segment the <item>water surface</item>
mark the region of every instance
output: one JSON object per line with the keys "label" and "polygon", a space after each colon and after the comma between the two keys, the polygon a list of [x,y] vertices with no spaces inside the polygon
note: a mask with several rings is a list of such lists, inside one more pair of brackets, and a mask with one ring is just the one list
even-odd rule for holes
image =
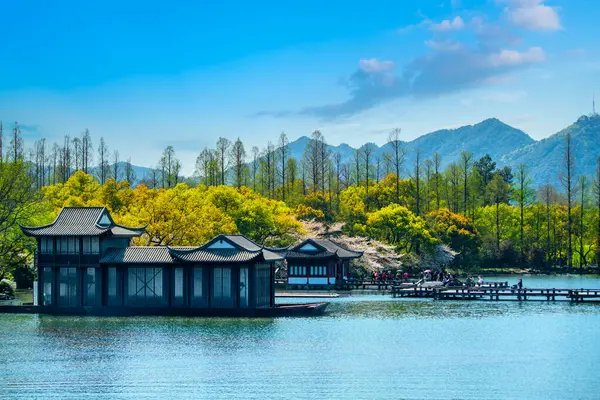
{"label": "water surface", "polygon": [[[104,398],[108,399],[173,398],[257,398],[329,399],[348,398],[417,399],[421,398],[484,399],[598,399],[600,391],[600,305],[538,302],[444,302],[428,300],[393,299],[387,295],[332,298],[327,315],[318,318],[240,319],[148,317],[122,318],[67,317],[28,315],[0,315],[0,398]],[[552,278],[525,277],[526,286],[532,287],[533,281],[550,287],[600,287],[598,278]]]}

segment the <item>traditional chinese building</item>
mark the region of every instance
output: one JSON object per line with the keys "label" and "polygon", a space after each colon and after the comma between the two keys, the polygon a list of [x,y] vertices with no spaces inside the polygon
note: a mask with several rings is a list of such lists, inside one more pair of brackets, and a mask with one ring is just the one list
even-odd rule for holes
{"label": "traditional chinese building", "polygon": [[344,277],[349,273],[351,260],[361,257],[364,253],[350,250],[328,239],[308,239],[291,248],[284,254],[288,265],[288,287],[293,288],[327,288],[341,285],[344,281]]}
{"label": "traditional chinese building", "polygon": [[131,239],[143,234],[145,228],[131,228],[116,224],[106,209],[101,207],[65,207],[52,224],[39,227],[22,227],[24,234],[37,238],[38,246],[37,264],[39,279],[38,289],[39,307],[48,312],[104,314],[229,315],[252,315],[256,310],[274,307],[273,266],[276,261],[283,261],[283,256],[267,249],[240,235],[220,235],[200,247],[130,246]]}

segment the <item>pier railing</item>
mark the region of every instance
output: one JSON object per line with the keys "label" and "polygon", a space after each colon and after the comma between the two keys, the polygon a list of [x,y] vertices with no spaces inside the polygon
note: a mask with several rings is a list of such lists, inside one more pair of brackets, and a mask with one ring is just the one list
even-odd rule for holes
{"label": "pier railing", "polygon": [[524,301],[531,300],[559,301],[558,300],[577,302],[590,301],[600,301],[600,289],[569,289],[547,288],[528,288],[516,289],[505,287],[448,287],[422,287],[404,288],[397,286],[391,288],[391,293],[393,297],[402,297],[433,298],[437,300],[493,300],[497,301],[508,300]]}

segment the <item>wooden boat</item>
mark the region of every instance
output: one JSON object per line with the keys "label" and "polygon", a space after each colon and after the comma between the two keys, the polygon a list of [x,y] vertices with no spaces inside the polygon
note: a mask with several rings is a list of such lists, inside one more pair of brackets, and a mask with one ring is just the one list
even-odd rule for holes
{"label": "wooden boat", "polygon": [[63,309],[59,308],[51,309],[30,305],[0,305],[0,313],[39,314],[65,315],[112,316],[175,316],[198,317],[260,317],[267,318],[271,317],[318,316],[323,314],[329,303],[325,302],[301,304],[283,304],[268,308],[246,309],[214,309],[138,307],[101,308],[93,307],[83,307]]}

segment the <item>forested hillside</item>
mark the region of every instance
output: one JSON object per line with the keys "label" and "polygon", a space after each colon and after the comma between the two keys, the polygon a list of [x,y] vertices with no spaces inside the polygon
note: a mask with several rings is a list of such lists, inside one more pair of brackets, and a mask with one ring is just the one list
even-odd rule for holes
{"label": "forested hillside", "polygon": [[[109,208],[119,223],[132,226],[147,226],[147,233],[137,243],[153,245],[197,245],[219,233],[241,233],[265,245],[289,245],[306,234],[300,221],[318,221],[326,225],[337,224],[346,237],[365,238],[355,242],[368,247],[371,239],[390,246],[400,255],[404,268],[418,268],[431,260],[443,244],[456,255],[452,263],[453,268],[467,269],[521,267],[544,271],[561,270],[581,270],[597,263],[600,251],[600,164],[594,162],[597,171],[591,175],[582,175],[576,146],[581,137],[597,128],[567,130],[554,139],[562,149],[553,182],[538,189],[532,184],[532,171],[540,166],[521,163],[515,168],[498,166],[490,155],[479,157],[465,150],[444,168],[441,155],[435,152],[430,158],[417,151],[412,153],[399,138],[399,131],[391,131],[386,163],[381,163],[368,148],[356,153],[348,164],[328,147],[322,133],[316,130],[306,144],[301,159],[293,157],[285,134],[262,151],[254,147],[248,156],[243,142],[219,138],[215,149],[203,149],[196,162],[196,181],[184,180],[179,173],[181,166],[173,147],[168,146],[153,174],[136,186],[131,185],[132,167],[115,157],[112,165],[106,155],[108,151],[102,138],[94,152],[89,133],[84,134],[77,150],[67,142],[48,159],[39,155],[40,141],[29,152],[16,125],[3,142],[0,166],[0,255],[1,275],[6,276],[32,256],[33,243],[21,234],[18,225],[34,225],[51,221],[62,206],[101,205]],[[579,123],[592,125],[596,121],[591,118]],[[586,162],[597,159],[598,155],[587,155]],[[410,153],[414,162],[406,162]]]}

